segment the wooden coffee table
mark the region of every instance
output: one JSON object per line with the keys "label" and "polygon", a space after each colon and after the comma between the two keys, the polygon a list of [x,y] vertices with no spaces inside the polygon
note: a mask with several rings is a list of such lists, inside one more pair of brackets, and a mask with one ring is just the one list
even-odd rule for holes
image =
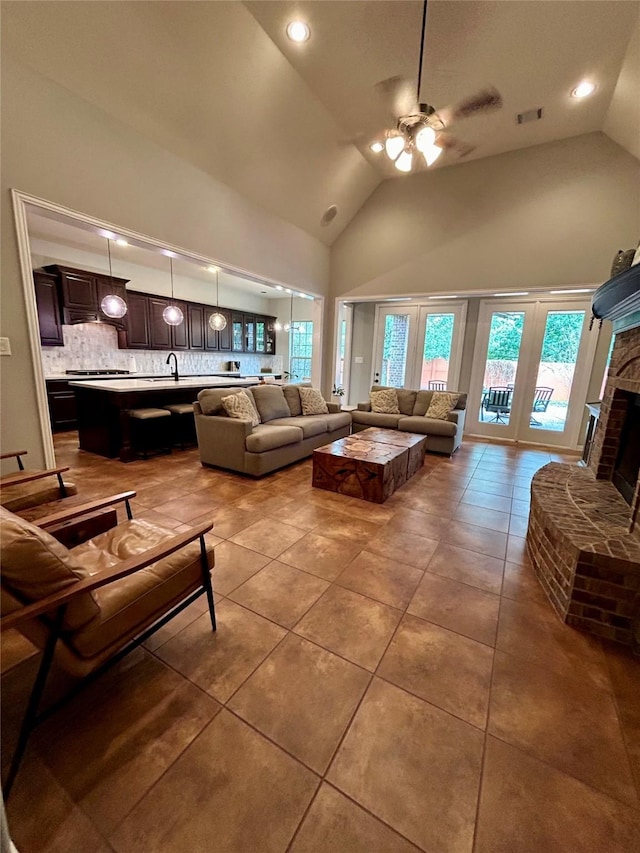
{"label": "wooden coffee table", "polygon": [[313,450],[313,486],[357,498],[382,503],[422,467],[425,454],[426,436],[376,428],[369,428],[360,432]]}

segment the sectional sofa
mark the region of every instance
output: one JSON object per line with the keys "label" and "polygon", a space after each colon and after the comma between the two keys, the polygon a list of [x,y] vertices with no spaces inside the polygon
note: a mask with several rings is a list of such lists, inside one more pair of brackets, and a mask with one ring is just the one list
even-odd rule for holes
{"label": "sectional sofa", "polygon": [[[467,395],[460,392],[456,407],[448,416],[447,420],[443,420],[424,417],[435,391],[396,388],[400,414],[384,414],[371,411],[371,403],[359,403],[356,411],[352,411],[353,431],[358,432],[370,427],[380,427],[428,435],[426,446],[427,451],[451,454],[461,445],[464,425]],[[373,385],[371,391],[382,390],[390,386]]]}
{"label": "sectional sofa", "polygon": [[[198,394],[198,401],[194,403],[197,438],[202,464],[228,469],[257,477],[309,456],[314,449],[351,434],[351,413],[341,411],[338,404],[328,403],[329,413],[320,415],[303,415],[298,385],[280,385],[265,384],[244,388],[205,389]],[[222,397],[245,390],[253,399],[261,419],[261,424],[252,427],[251,422],[227,416],[222,405]]]}

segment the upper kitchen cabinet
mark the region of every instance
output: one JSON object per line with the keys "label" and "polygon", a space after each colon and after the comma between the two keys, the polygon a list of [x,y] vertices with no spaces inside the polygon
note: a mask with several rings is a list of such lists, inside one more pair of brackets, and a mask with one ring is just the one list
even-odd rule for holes
{"label": "upper kitchen cabinet", "polygon": [[232,351],[235,352],[244,352],[244,314],[241,312],[234,312],[232,314],[232,331],[231,335]]}
{"label": "upper kitchen cabinet", "polygon": [[172,347],[171,327],[165,323],[163,316],[163,312],[169,305],[169,300],[165,298],[152,296],[148,298],[149,304],[149,314],[151,345],[151,349],[163,349],[170,350]]}
{"label": "upper kitchen cabinet", "polygon": [[149,299],[147,295],[129,291],[127,295],[128,315],[128,325],[126,331],[118,333],[118,340],[120,348],[151,349],[151,344],[149,313]]}
{"label": "upper kitchen cabinet", "polygon": [[185,320],[188,327],[188,338],[191,350],[201,351],[205,349],[205,307],[202,305],[188,303],[185,315]]}
{"label": "upper kitchen cabinet", "polygon": [[103,321],[121,329],[126,328],[127,317],[116,319],[107,317],[100,309],[100,303],[105,295],[113,293],[125,298],[126,291],[125,287],[127,280],[55,264],[44,266],[45,271],[54,275],[58,283],[58,292],[61,303],[63,324],[70,324]]}
{"label": "upper kitchen cabinet", "polygon": [[37,270],[33,274],[41,343],[44,346],[64,346],[63,338],[57,277],[53,274]]}
{"label": "upper kitchen cabinet", "polygon": [[229,352],[232,348],[232,313],[230,310],[223,308],[216,308],[215,310],[222,314],[226,318],[227,322],[226,328],[218,332],[218,350],[224,352]]}
{"label": "upper kitchen cabinet", "polygon": [[244,351],[252,353],[256,351],[256,319],[254,315],[244,314]]}
{"label": "upper kitchen cabinet", "polygon": [[275,328],[276,318],[272,317],[267,317],[266,319],[265,334],[265,353],[272,355],[276,353],[276,330]]}

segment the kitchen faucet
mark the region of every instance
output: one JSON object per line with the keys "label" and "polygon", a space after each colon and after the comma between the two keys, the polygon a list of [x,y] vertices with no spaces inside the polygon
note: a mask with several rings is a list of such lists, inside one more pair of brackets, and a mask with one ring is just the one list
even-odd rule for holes
{"label": "kitchen faucet", "polygon": [[167,356],[166,364],[170,364],[171,359],[173,356],[175,366],[175,370],[171,370],[171,374],[176,382],[179,380],[177,357],[174,352],[170,352],[168,358]]}

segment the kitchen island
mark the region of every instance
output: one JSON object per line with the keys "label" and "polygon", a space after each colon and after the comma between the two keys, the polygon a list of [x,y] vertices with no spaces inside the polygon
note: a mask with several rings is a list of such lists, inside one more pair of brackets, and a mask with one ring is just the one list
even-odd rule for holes
{"label": "kitchen island", "polygon": [[77,417],[80,449],[110,458],[118,458],[127,463],[137,457],[131,445],[130,426],[128,410],[138,408],[160,408],[175,403],[191,403],[195,401],[199,392],[205,388],[220,387],[236,387],[256,385],[257,379],[224,378],[217,376],[190,377],[177,380],[170,377],[149,377],[151,378],[78,381],[69,383],[75,394],[77,406]]}

